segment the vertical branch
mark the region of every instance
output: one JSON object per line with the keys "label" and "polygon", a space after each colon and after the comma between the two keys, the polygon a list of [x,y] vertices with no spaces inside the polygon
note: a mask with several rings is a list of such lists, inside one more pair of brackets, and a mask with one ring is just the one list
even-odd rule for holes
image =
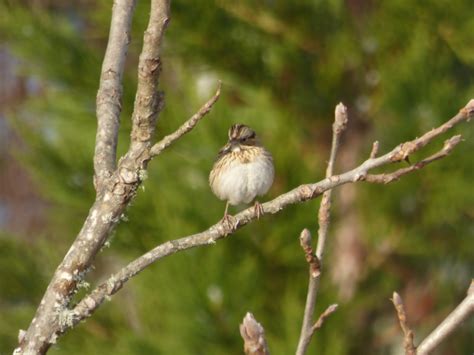
{"label": "vertical branch", "polygon": [[[329,178],[333,175],[334,165],[339,145],[340,136],[345,129],[348,121],[347,109],[341,102],[336,106],[335,113],[335,120],[333,124],[333,133],[330,157],[326,171],[326,178]],[[316,255],[320,261],[322,261],[328,229],[330,221],[330,214],[332,190],[328,190],[323,194],[318,216],[319,229],[318,232],[318,240],[316,252]]]}
{"label": "vertical branch", "polygon": [[[326,190],[323,194],[318,216],[319,227],[318,234],[318,239],[315,258],[318,264],[318,272],[314,272],[314,266],[310,266],[310,273],[303,322],[296,354],[301,355],[305,354],[314,332],[318,328],[312,325],[320,277],[320,268],[324,252],[330,220],[331,196],[333,190]],[[334,165],[339,145],[340,136],[346,127],[348,121],[347,108],[341,103],[336,106],[335,113],[335,120],[333,124],[333,133],[330,157],[326,171],[326,178],[329,179],[333,175]]]}
{"label": "vertical branch", "polygon": [[138,82],[132,118],[132,130],[131,134],[132,146],[132,151],[134,146],[149,145],[155,129],[157,115],[162,107],[163,103],[163,97],[162,93],[158,92],[158,81],[161,68],[161,44],[164,32],[169,22],[169,9],[170,5],[169,0],[152,0],[148,26],[144,34],[143,48],[139,58],[138,69]]}
{"label": "vertical branch", "polygon": [[164,106],[164,94],[158,90],[159,78],[161,70],[161,49],[163,36],[170,19],[170,0],[152,0],[151,5],[149,22],[144,34],[142,51],[139,58],[138,69],[138,81],[132,117],[131,143],[128,151],[126,155],[120,159],[118,168],[121,181],[131,187],[130,197],[134,195],[134,191],[141,181],[141,170],[146,169],[147,164],[151,157],[150,151],[155,130],[158,115]]}
{"label": "vertical branch", "polygon": [[414,345],[414,336],[413,332],[408,325],[406,313],[404,305],[402,300],[400,296],[396,291],[393,294],[392,302],[396,310],[400,325],[404,335],[404,347],[406,355],[417,355],[416,347]]}
{"label": "vertical branch", "polygon": [[116,152],[119,126],[120,122],[121,107],[123,87],[122,82],[125,61],[130,39],[130,29],[136,0],[116,0],[113,6],[109,38],[102,66],[99,87],[96,99],[96,114],[98,122],[94,158],[94,183],[97,193],[101,190],[105,179],[110,178],[116,167]]}

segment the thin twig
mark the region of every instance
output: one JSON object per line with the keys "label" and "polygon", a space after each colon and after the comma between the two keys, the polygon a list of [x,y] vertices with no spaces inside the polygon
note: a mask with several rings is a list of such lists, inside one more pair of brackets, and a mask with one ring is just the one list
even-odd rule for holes
{"label": "thin twig", "polygon": [[[103,302],[106,298],[114,294],[131,278],[159,259],[163,258],[181,251],[201,246],[212,245],[218,241],[224,239],[257,218],[254,207],[250,207],[234,216],[236,223],[231,226],[227,223],[220,222],[202,232],[177,239],[171,240],[157,246],[128,264],[101,284],[82,300],[78,304],[73,311],[73,321],[71,327],[92,314]],[[345,184],[362,181],[369,170],[393,163],[393,156],[399,154],[401,144],[381,157],[367,160],[357,167],[345,173],[327,178],[317,183],[301,185],[290,191],[279,196],[272,200],[262,204],[265,214],[277,214],[287,206],[316,198],[326,191]],[[451,127],[474,116],[474,100],[470,100],[468,106],[442,126],[450,125]],[[426,144],[435,138],[431,136],[422,136]]]}
{"label": "thin twig", "polygon": [[445,318],[441,324],[436,327],[420,344],[417,349],[417,355],[425,355],[431,352],[456,329],[471,315],[474,313],[474,280],[472,280],[467,295],[461,303]]}
{"label": "thin twig", "polygon": [[[302,326],[296,354],[301,355],[305,354],[311,340],[314,330],[312,325],[320,277],[320,271],[330,220],[330,213],[332,189],[324,191],[321,202],[318,217],[319,230],[318,231],[318,239],[315,258],[318,262],[318,273],[314,274],[311,270],[311,266],[304,314]],[[339,140],[342,133],[347,126],[348,119],[347,108],[341,103],[336,106],[335,113],[335,119],[333,125],[333,133],[330,157],[326,171],[326,179],[330,178],[333,174],[335,160],[339,146]]]}
{"label": "thin twig", "polygon": [[118,131],[120,123],[120,119],[122,96],[122,80],[126,56],[130,39],[130,29],[136,0],[116,0],[113,6],[109,38],[102,66],[99,87],[96,100],[96,114],[98,122],[94,158],[94,184],[98,193],[100,191],[105,179],[111,176],[116,167],[116,154]]}
{"label": "thin twig", "polygon": [[244,351],[246,355],[268,355],[270,354],[267,343],[265,337],[264,329],[261,324],[257,322],[252,313],[248,312],[244,318],[242,323],[240,326],[240,333],[244,341]]}
{"label": "thin twig", "polygon": [[[330,157],[326,171],[326,178],[331,178],[333,174],[336,157],[339,146],[340,137],[347,126],[348,118],[347,109],[341,102],[336,106],[335,113],[335,121],[333,125],[333,133]],[[319,226],[318,235],[318,241],[316,251],[316,255],[321,262],[322,262],[330,219],[331,198],[332,190],[326,190],[323,195],[318,215],[318,222]]]}
{"label": "thin twig", "polygon": [[321,328],[326,319],[333,313],[337,310],[338,306],[338,304],[333,304],[329,306],[328,307],[320,316],[316,322],[312,327],[312,332],[313,332]]}
{"label": "thin twig", "polygon": [[416,355],[416,348],[413,343],[414,337],[413,331],[409,328],[408,324],[405,310],[403,302],[401,298],[397,292],[394,291],[392,301],[397,312],[397,314],[401,328],[404,334],[404,347],[406,355]]}
{"label": "thin twig", "polygon": [[375,141],[372,146],[372,149],[370,154],[370,158],[374,158],[378,155],[379,147],[379,142],[377,141]]}
{"label": "thin twig", "polygon": [[374,174],[369,174],[365,177],[365,181],[373,183],[380,183],[387,184],[399,180],[402,176],[412,172],[418,170],[435,161],[442,158],[446,157],[462,140],[461,135],[456,135],[445,141],[442,149],[434,154],[408,167],[399,169],[394,172],[390,173]]}
{"label": "thin twig", "polygon": [[420,137],[411,141],[399,145],[397,154],[395,154],[390,158],[394,162],[398,162],[406,160],[409,156],[420,149],[425,146],[435,138],[444,133],[458,124],[463,121],[469,121],[474,115],[474,99],[471,99],[465,107],[461,109],[459,113],[451,119],[442,125],[438,127],[431,130]]}
{"label": "thin twig", "polygon": [[179,127],[176,131],[171,134],[164,137],[151,148],[150,153],[151,156],[155,156],[158,155],[167,148],[173,143],[184,135],[192,130],[199,122],[211,109],[218,99],[219,99],[221,91],[221,81],[219,81],[217,89],[215,94],[189,119]]}

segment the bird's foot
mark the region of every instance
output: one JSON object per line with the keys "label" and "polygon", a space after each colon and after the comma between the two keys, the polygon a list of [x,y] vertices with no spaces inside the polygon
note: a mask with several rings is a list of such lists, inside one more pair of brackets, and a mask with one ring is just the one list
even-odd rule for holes
{"label": "bird's foot", "polygon": [[221,221],[221,223],[223,223],[226,228],[233,230],[237,227],[238,223],[237,219],[234,217],[226,213],[225,213]]}
{"label": "bird's foot", "polygon": [[265,213],[261,204],[257,201],[255,201],[254,207],[255,213],[258,219]]}

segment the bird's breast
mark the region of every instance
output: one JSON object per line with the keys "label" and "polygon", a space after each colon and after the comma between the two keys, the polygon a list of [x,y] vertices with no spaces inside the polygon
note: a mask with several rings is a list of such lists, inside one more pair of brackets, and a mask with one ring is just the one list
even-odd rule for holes
{"label": "bird's breast", "polygon": [[212,191],[221,199],[229,201],[230,204],[235,205],[242,203],[249,203],[258,195],[262,195],[266,193],[272,185],[274,177],[274,169],[272,159],[270,154],[266,152],[256,157],[240,157],[243,159],[238,159],[232,158],[232,153],[227,157],[223,157],[222,161],[218,161],[212,171],[217,172],[210,179]]}

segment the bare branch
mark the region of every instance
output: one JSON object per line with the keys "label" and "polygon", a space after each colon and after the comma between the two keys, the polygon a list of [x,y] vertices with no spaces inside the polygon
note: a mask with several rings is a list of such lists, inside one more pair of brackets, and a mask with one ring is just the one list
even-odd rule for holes
{"label": "bare branch", "polygon": [[244,341],[244,350],[246,355],[269,355],[270,353],[265,338],[264,329],[261,324],[257,322],[252,313],[248,312],[244,318],[242,323],[240,326],[240,333]]}
{"label": "bare branch", "polygon": [[[347,125],[348,118],[347,113],[347,109],[341,102],[336,106],[335,113],[335,121],[333,125],[333,133],[330,157],[326,171],[326,178],[330,178],[333,174],[335,161],[339,145],[340,137]],[[328,229],[330,221],[330,214],[332,190],[328,190],[324,192],[319,210],[318,219],[319,228],[318,233],[318,240],[316,254],[321,263],[323,256]]]}
{"label": "bare branch", "polygon": [[375,141],[372,146],[372,151],[371,149],[370,157],[371,159],[375,158],[378,154],[379,148],[379,142],[377,141]]}
{"label": "bare branch", "polygon": [[94,184],[98,193],[105,180],[111,176],[116,167],[116,153],[118,132],[120,123],[120,119],[122,95],[122,80],[126,56],[130,39],[130,31],[134,7],[137,0],[116,0],[113,6],[109,38],[102,66],[99,87],[96,100],[96,112],[98,124],[94,157]]}
{"label": "bare branch", "polygon": [[[330,213],[332,189],[324,191],[318,215],[319,230],[318,231],[318,240],[315,258],[318,262],[317,269],[317,274],[311,271],[311,263],[310,266],[310,275],[308,283],[308,289],[303,320],[301,331],[296,354],[301,355],[305,354],[311,340],[314,330],[312,325],[320,277],[320,271],[330,220]],[[326,173],[326,179],[330,178],[333,174],[335,160],[339,146],[339,140],[342,133],[347,126],[348,118],[347,109],[341,102],[336,106],[335,113],[335,120],[333,124],[333,133],[331,151]]]}
{"label": "bare branch", "polygon": [[442,149],[436,153],[408,167],[399,169],[393,173],[373,174],[368,174],[365,179],[365,181],[373,183],[378,183],[387,184],[399,180],[402,176],[412,172],[418,170],[431,163],[439,159],[446,157],[462,140],[461,135],[456,135],[445,141],[444,145]]}
{"label": "bare branch", "polygon": [[407,321],[406,314],[403,302],[401,298],[397,292],[394,291],[392,301],[395,307],[401,328],[404,334],[404,347],[406,355],[416,355],[416,348],[413,343],[414,337],[413,331],[409,327]]}
{"label": "bare branch", "polygon": [[328,307],[320,316],[317,321],[312,327],[312,332],[313,332],[321,328],[326,319],[333,313],[337,310],[338,306],[338,304],[333,304],[329,306]]}
{"label": "bare branch", "polygon": [[425,338],[418,347],[417,352],[418,355],[425,355],[430,353],[471,315],[474,313],[474,280],[472,280],[466,297],[464,299],[447,317],[444,321]]}
{"label": "bare branch", "polygon": [[459,113],[451,119],[444,124],[426,133],[422,136],[409,142],[406,142],[400,145],[397,153],[392,155],[391,159],[393,162],[406,160],[411,154],[425,146],[435,138],[444,133],[448,130],[452,128],[456,125],[463,121],[469,121],[474,115],[474,99],[471,99],[465,107],[461,109]]}
{"label": "bare branch", "polygon": [[150,16],[148,26],[144,34],[143,47],[139,58],[138,69],[138,82],[133,113],[132,115],[131,152],[141,150],[142,145],[149,146],[155,130],[157,115],[164,105],[163,100],[163,95],[158,90],[158,80],[161,69],[161,45],[164,33],[169,21],[170,16],[169,11],[169,0],[151,0]]}
{"label": "bare branch", "polygon": [[[141,181],[139,171],[144,169],[149,158],[149,141],[154,131],[155,118],[161,106],[162,101],[157,91],[159,71],[159,55],[162,36],[169,19],[169,0],[152,0],[149,25],[145,33],[142,53],[139,62],[139,78],[132,125],[132,143],[129,150],[119,163],[119,168],[115,170],[104,188],[99,188],[100,193],[90,210],[82,228],[65,257],[56,270],[28,329],[24,334],[14,354],[44,354],[55,341],[58,336],[73,326],[72,313],[68,308],[72,297],[77,290],[77,285],[84,277],[90,268],[95,257],[113,229],[118,223],[123,212],[133,197]],[[99,163],[99,180],[104,177],[101,174],[115,158],[110,156],[111,148],[104,148],[105,136],[117,133],[109,132],[105,135],[99,134],[99,151],[107,151],[106,157],[107,165],[100,157],[95,160]],[[120,11],[132,11],[133,7],[120,6],[113,9],[116,13],[112,21],[123,24],[127,33],[126,23],[129,15],[120,14]],[[124,39],[123,35],[114,33],[108,40]],[[115,120],[115,114],[120,112],[115,107],[115,113],[107,117]],[[116,68],[120,69],[124,58],[120,58]],[[99,124],[105,125],[102,116],[99,116]]]}
{"label": "bare branch", "polygon": [[178,128],[175,132],[171,134],[166,136],[158,142],[151,148],[150,153],[151,156],[155,156],[160,154],[164,150],[184,135],[192,130],[199,122],[211,109],[220,97],[221,89],[221,81],[219,81],[218,86],[216,92],[194,115]]}
{"label": "bare branch", "polygon": [[[231,225],[221,221],[203,232],[166,242],[157,246],[153,249],[139,257],[114,274],[101,284],[80,302],[73,311],[73,325],[92,314],[106,298],[114,294],[131,278],[159,259],[163,258],[181,251],[197,247],[216,244],[214,243],[229,236],[239,229],[250,223],[257,218],[254,207],[250,207],[237,214],[233,217],[237,223]],[[394,155],[399,154],[401,144],[381,157],[366,160],[359,166],[348,172],[330,177],[316,183],[301,185],[290,191],[281,195],[270,201],[262,204],[265,214],[277,214],[287,206],[316,198],[325,192],[338,186],[363,180],[369,170],[390,164]],[[474,115],[474,109],[471,111],[464,109],[450,121],[458,123],[467,120]],[[474,100],[471,100],[470,105],[474,106]],[[434,138],[430,137],[426,140],[430,141]]]}

